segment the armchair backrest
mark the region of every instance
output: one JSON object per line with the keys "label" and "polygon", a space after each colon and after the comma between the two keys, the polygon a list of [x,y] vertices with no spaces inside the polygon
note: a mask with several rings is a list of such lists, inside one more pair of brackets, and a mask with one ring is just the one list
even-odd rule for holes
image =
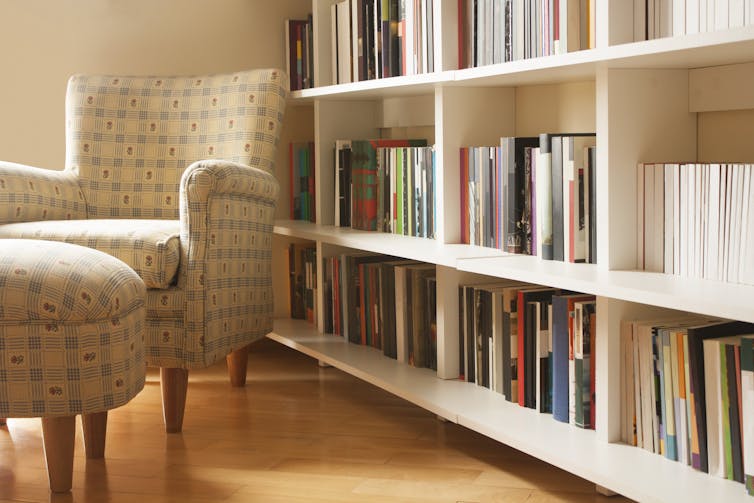
{"label": "armchair backrest", "polygon": [[280,70],[267,69],[215,75],[182,77],[133,77],[76,75],[69,79],[66,101],[66,169],[76,173],[87,203],[88,218],[154,218],[177,219],[179,214],[179,186],[182,173],[193,162],[206,159],[223,159],[273,171],[275,152],[280,132],[287,93],[287,77]]}

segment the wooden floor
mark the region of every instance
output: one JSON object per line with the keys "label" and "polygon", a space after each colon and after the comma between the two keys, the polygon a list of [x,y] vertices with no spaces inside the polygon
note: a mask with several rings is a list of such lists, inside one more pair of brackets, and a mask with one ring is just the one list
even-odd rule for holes
{"label": "wooden floor", "polygon": [[624,502],[622,497],[606,498],[597,494],[594,485],[457,425],[441,422],[428,412],[333,368],[320,368],[314,360],[266,339],[255,345],[251,351],[247,386],[241,389],[229,387],[224,363],[191,374],[183,434],[164,434],[157,372],[150,370],[145,388],[132,402],[110,413],[105,460],[85,461],[81,438],[77,438],[72,494],[50,496],[45,471],[38,419],[10,419],[7,427],[0,429],[0,502],[220,502],[309,503],[340,502],[464,502]]}

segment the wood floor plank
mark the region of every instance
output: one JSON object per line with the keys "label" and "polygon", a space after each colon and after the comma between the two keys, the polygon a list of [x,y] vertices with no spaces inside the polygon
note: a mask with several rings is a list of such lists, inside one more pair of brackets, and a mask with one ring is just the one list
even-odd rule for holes
{"label": "wood floor plank", "polygon": [[[251,347],[246,388],[231,388],[224,360],[211,368],[191,372],[183,434],[168,435],[163,430],[158,372],[150,368],[144,390],[128,404],[109,412],[105,460],[85,460],[80,429],[77,425],[73,488],[69,495],[50,497],[42,450],[39,419],[10,419],[7,427],[0,428],[0,503],[50,502],[227,503],[426,503],[572,503],[608,501],[594,491],[594,485],[460,426],[438,420],[432,414],[334,368],[320,368],[315,360],[265,339]],[[612,503],[627,501],[620,497],[608,500]]]}

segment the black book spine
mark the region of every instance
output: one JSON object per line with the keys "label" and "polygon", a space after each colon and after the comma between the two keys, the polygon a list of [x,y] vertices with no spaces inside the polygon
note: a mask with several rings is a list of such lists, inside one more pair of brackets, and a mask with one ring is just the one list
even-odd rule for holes
{"label": "black book spine", "polygon": [[459,379],[466,380],[466,377],[464,369],[465,363],[465,355],[466,351],[464,334],[465,326],[464,322],[465,316],[464,287],[459,285],[458,290],[458,304],[459,314],[458,318],[459,322],[458,332],[459,352]]}
{"label": "black book spine", "polygon": [[589,263],[597,264],[597,209],[596,194],[597,190],[596,181],[597,162],[596,147],[590,147],[588,150],[588,164],[589,168],[588,179],[589,203],[589,224],[588,235],[589,257]]}
{"label": "black book spine", "polygon": [[466,356],[467,360],[466,367],[466,380],[469,382],[476,382],[476,345],[474,335],[474,315],[475,311],[474,300],[474,287],[466,287],[465,297],[466,327]]}

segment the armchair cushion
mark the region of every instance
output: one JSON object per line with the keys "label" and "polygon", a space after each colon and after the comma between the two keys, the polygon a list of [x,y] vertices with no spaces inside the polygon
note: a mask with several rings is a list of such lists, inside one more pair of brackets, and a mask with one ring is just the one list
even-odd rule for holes
{"label": "armchair cushion", "polygon": [[0,225],[0,238],[21,238],[65,242],[93,248],[113,256],[128,264],[142,279],[148,288],[165,289],[169,287],[175,278],[180,260],[179,222],[171,220],[151,220],[117,219],[109,220],[91,219],[87,220],[46,221],[25,222]]}

